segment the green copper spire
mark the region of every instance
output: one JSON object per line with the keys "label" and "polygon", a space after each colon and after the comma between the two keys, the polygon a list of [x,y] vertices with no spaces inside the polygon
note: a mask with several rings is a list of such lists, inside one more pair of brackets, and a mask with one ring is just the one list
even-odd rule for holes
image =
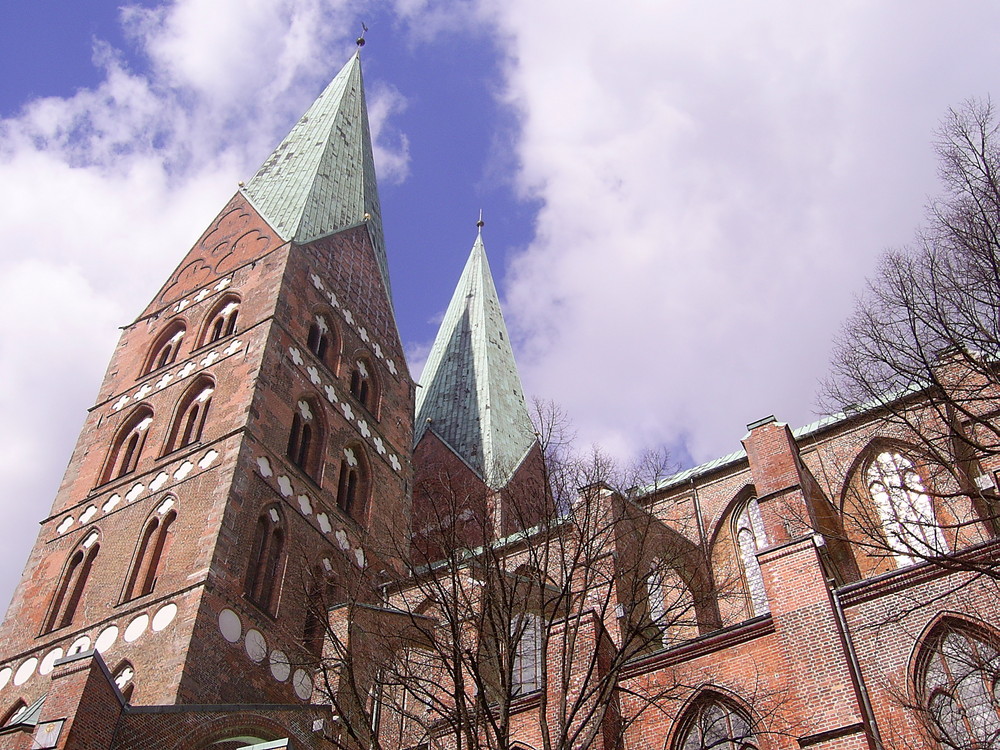
{"label": "green copper spire", "polygon": [[325,89],[241,191],[252,205],[284,240],[304,244],[333,232],[365,222],[368,226],[387,295],[391,296],[380,208],[359,55],[355,54]]}
{"label": "green copper spire", "polygon": [[424,369],[416,396],[415,444],[427,430],[433,431],[494,490],[506,485],[536,440],[528,412],[495,287],[480,234],[477,238],[442,323]]}

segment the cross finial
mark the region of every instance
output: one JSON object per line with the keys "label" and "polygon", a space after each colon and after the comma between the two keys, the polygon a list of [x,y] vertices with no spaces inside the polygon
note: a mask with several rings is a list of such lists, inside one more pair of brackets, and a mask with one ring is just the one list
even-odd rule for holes
{"label": "cross finial", "polygon": [[364,46],[366,42],[364,36],[367,31],[368,31],[368,27],[362,22],[362,31],[361,35],[357,38],[356,43],[359,48]]}
{"label": "cross finial", "polygon": [[479,214],[479,218],[476,224],[476,225],[480,230],[484,225],[483,216],[483,212],[481,208],[480,207]]}

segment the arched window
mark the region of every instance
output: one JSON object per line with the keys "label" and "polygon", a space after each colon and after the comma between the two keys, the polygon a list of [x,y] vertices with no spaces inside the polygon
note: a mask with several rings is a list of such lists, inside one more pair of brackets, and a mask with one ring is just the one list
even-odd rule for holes
{"label": "arched window", "polygon": [[200,377],[185,392],[179,401],[169,433],[164,454],[169,453],[200,441],[214,391],[214,381],[207,377]]}
{"label": "arched window", "polygon": [[296,405],[286,450],[287,457],[298,467],[318,481],[321,477],[325,437],[319,409],[313,400],[300,399]]}
{"label": "arched window", "polygon": [[996,643],[969,628],[943,622],[926,642],[918,680],[931,731],[944,747],[959,750],[974,748],[994,748],[1000,746],[1000,687],[997,683],[1000,672],[1000,652]]}
{"label": "arched window", "polygon": [[135,470],[143,450],[149,427],[153,418],[153,410],[144,405],[135,409],[119,430],[112,443],[101,478],[101,483],[107,482],[130,473]]}
{"label": "arched window", "polygon": [[349,516],[359,519],[363,516],[368,499],[370,489],[368,461],[363,448],[356,444],[344,448],[338,484],[337,499],[338,508]]}
{"label": "arched window", "polygon": [[176,361],[180,346],[186,332],[186,325],[180,321],[175,321],[168,326],[157,338],[150,351],[143,369],[142,374],[144,375],[155,370],[169,365]]}
{"label": "arched window", "polygon": [[675,750],[755,750],[759,747],[748,716],[729,701],[713,693],[709,693],[691,706],[683,718],[673,746]]}
{"label": "arched window", "polygon": [[651,572],[646,576],[647,606],[650,622],[657,628],[661,630],[666,612],[665,589],[665,582],[663,573],[658,562],[654,562]]}
{"label": "arched window", "polygon": [[350,384],[350,391],[353,397],[369,412],[374,416],[377,411],[379,393],[378,384],[371,365],[366,359],[362,358],[356,361],[351,373]]}
{"label": "arched window", "polygon": [[157,578],[171,541],[170,527],[176,518],[176,511],[172,509],[174,502],[173,497],[167,497],[157,508],[154,514],[147,522],[140,537],[122,600],[127,601],[150,593],[154,590]]}
{"label": "arched window", "polygon": [[947,552],[947,545],[935,519],[933,507],[922,480],[912,461],[898,452],[884,451],[876,456],[868,467],[865,476],[870,494],[878,512],[888,548],[892,551],[898,567],[904,567],[927,557]]}
{"label": "arched window", "polygon": [[234,295],[226,295],[217,303],[208,316],[202,331],[200,346],[204,346],[235,333],[237,329],[237,323],[240,304],[239,298]]}
{"label": "arched window", "polygon": [[113,680],[127,702],[130,702],[135,686],[133,681],[134,675],[134,669],[130,662],[124,660],[114,672]]}
{"label": "arched window", "polygon": [[337,358],[337,337],[326,315],[316,314],[310,326],[307,339],[307,347],[328,368],[333,369]]}
{"label": "arched window", "polygon": [[512,661],[512,677],[511,686],[513,695],[527,694],[540,689],[542,668],[542,619],[538,614],[531,612],[522,612],[511,623],[514,651]]}
{"label": "arched window", "polygon": [[44,634],[71,624],[79,605],[96,557],[99,552],[99,533],[94,529],[88,534],[80,545],[71,555],[56,590],[42,633]]}
{"label": "arched window", "polygon": [[256,523],[247,573],[245,591],[247,598],[263,609],[273,614],[281,582],[283,570],[285,535],[282,517],[277,507],[273,506],[260,515]]}
{"label": "arched window", "polygon": [[745,503],[736,517],[734,527],[734,534],[744,575],[753,615],[758,616],[770,611],[761,571],[756,555],[757,551],[768,545],[760,509],[755,497]]}

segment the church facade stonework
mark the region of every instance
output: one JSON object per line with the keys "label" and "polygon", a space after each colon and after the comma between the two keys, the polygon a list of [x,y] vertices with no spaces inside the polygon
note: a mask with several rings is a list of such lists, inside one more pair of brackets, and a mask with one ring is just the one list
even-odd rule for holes
{"label": "church facade stonework", "polygon": [[[481,236],[477,238],[418,389],[409,375],[392,305],[360,63],[355,55],[251,180],[237,192],[138,318],[125,328],[0,630],[0,748],[452,748],[461,733],[469,747],[691,750],[754,748],[999,748],[1000,600],[990,573],[998,552],[992,503],[1000,465],[963,455],[968,485],[952,486],[928,469],[915,440],[870,408],[794,430],[770,416],[749,426],[733,454],[625,492],[594,484],[567,501],[552,491],[552,470],[528,413]],[[499,580],[511,625],[474,628],[477,671],[460,665],[428,679],[438,692],[387,679],[387,662],[453,642],[440,635],[449,605],[420,587],[448,576],[480,593]],[[588,565],[560,581],[556,562],[529,560],[543,538],[546,555],[582,548],[566,531],[590,513],[614,520]],[[482,713],[463,719],[448,707],[467,702]],[[564,707],[587,706],[576,719]]]}

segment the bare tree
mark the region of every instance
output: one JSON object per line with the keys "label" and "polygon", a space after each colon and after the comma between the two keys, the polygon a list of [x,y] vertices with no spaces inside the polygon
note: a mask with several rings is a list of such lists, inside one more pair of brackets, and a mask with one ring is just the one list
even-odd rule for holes
{"label": "bare tree", "polygon": [[[518,738],[530,737],[534,747],[556,750],[593,746],[618,747],[629,727],[647,710],[665,711],[692,693],[679,670],[653,687],[632,688],[626,672],[638,659],[721,627],[718,604],[721,593],[713,581],[703,550],[667,525],[623,488],[654,484],[665,468],[662,458],[648,457],[639,466],[624,472],[599,451],[578,459],[569,451],[563,420],[557,410],[545,409],[538,434],[545,439],[535,479],[512,484],[497,496],[444,465],[423,478],[432,486],[415,489],[433,495],[435,519],[426,519],[420,549],[401,558],[408,560],[402,573],[377,582],[379,595],[366,601],[355,597],[330,608],[325,621],[326,647],[316,661],[339,720],[333,739],[342,748],[439,748],[509,750]],[[495,503],[503,503],[519,515],[519,530],[498,537]],[[754,696],[755,686],[732,686]]]}
{"label": "bare tree", "polygon": [[929,206],[927,224],[910,246],[888,252],[836,344],[832,375],[826,387],[827,405],[851,414],[861,411],[882,417],[886,446],[851,489],[865,500],[844,508],[845,523],[854,543],[896,564],[930,560],[941,566],[1000,577],[995,555],[971,554],[964,551],[995,536],[1000,528],[1000,501],[992,474],[1000,460],[1000,237],[1000,125],[989,101],[970,101],[948,113],[936,135],[943,195]]}

